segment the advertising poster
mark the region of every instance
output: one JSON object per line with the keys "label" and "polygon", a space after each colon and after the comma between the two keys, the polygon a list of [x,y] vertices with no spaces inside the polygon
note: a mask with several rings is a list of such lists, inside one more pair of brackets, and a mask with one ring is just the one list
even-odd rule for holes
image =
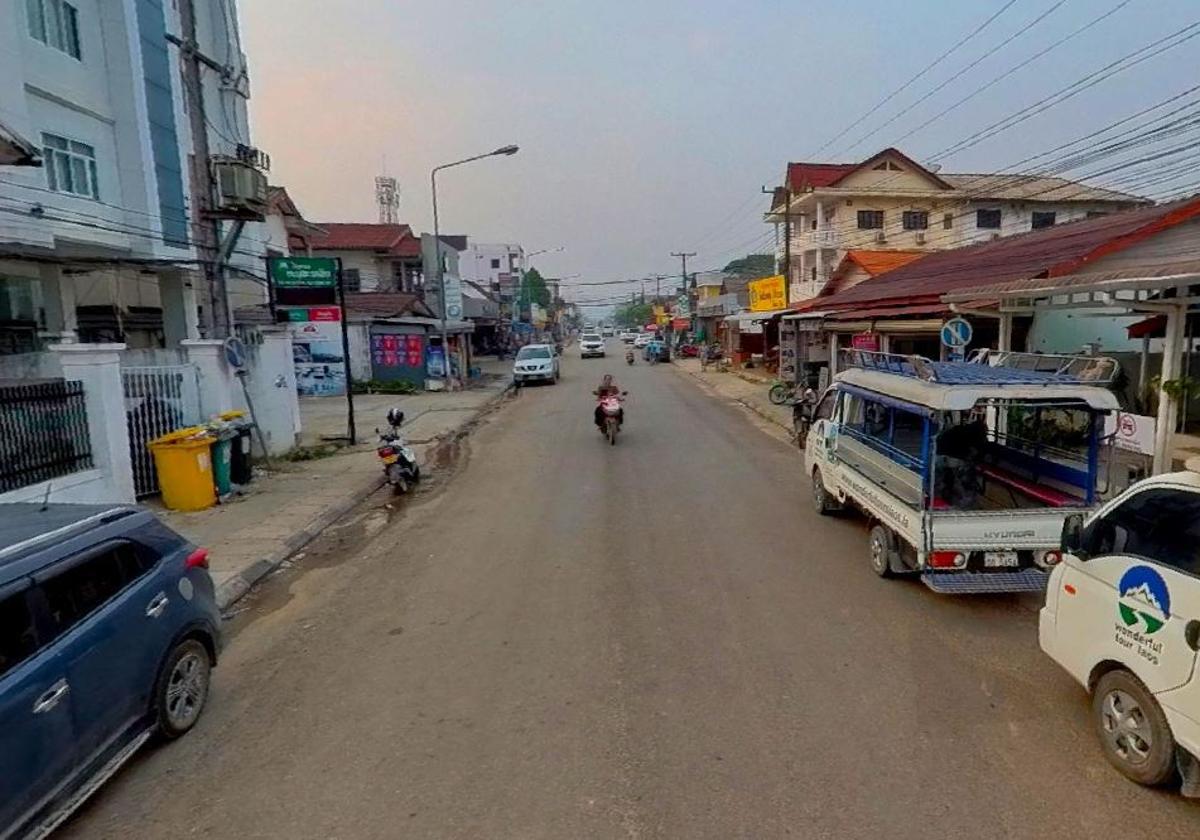
{"label": "advertising poster", "polygon": [[288,309],[288,324],[291,335],[298,393],[305,396],[325,396],[344,395],[347,383],[346,367],[343,351],[340,311],[336,306]]}

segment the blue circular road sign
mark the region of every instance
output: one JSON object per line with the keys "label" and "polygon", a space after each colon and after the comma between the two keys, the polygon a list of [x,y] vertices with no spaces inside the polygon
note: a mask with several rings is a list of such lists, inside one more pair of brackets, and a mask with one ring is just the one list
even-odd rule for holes
{"label": "blue circular road sign", "polygon": [[940,335],[942,344],[951,348],[964,348],[969,344],[973,335],[973,329],[968,321],[960,317],[956,317],[944,323],[941,328]]}

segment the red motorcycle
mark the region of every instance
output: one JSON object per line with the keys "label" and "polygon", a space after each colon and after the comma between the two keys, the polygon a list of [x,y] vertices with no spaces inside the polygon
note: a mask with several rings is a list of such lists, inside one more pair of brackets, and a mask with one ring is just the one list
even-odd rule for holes
{"label": "red motorcycle", "polygon": [[680,346],[679,351],[681,355],[686,358],[695,358],[700,356],[700,346],[693,344],[685,344]]}

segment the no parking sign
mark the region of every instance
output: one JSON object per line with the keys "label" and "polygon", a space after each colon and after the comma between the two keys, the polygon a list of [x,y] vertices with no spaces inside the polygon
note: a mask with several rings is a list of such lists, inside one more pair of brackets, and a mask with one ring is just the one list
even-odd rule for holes
{"label": "no parking sign", "polygon": [[973,330],[969,322],[963,318],[957,317],[945,322],[941,328],[940,335],[942,344],[950,349],[961,350],[969,344],[973,335]]}

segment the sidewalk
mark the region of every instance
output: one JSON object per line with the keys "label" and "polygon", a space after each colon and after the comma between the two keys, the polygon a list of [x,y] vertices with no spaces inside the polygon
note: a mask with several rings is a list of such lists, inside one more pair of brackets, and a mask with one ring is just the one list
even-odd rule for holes
{"label": "sidewalk", "polygon": [[779,406],[769,403],[768,390],[773,380],[746,376],[740,371],[719,372],[714,365],[702,372],[699,359],[676,358],[673,363],[680,369],[706,385],[718,394],[739,404],[791,432],[792,426],[792,410],[790,406]]}
{"label": "sidewalk", "polygon": [[[383,427],[386,410],[397,405],[407,413],[403,431],[425,470],[440,439],[458,432],[506,394],[510,378],[496,374],[494,360],[488,360],[483,381],[466,390],[454,392],[355,396],[358,445],[341,447],[336,453],[304,461],[274,461],[270,470],[257,471],[245,494],[204,511],[191,513],[155,510],[164,521],[194,543],[209,549],[210,570],[217,588],[219,606],[224,609],[244,595],[253,584],[271,572],[384,482],[375,452],[375,426]],[[322,434],[333,437],[346,435],[344,397],[301,399],[302,447],[320,444]],[[510,363],[502,364],[506,374]]]}

